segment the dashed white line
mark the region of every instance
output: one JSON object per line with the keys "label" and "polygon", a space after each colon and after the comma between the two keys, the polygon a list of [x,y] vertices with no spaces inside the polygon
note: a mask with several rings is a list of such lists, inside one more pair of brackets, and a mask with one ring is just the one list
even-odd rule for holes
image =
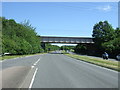
{"label": "dashed white line", "polygon": [[36,66],[31,66],[31,68],[34,68]]}
{"label": "dashed white line", "polygon": [[40,60],[40,57],[33,65],[35,66]]}
{"label": "dashed white line", "polygon": [[[33,77],[30,84],[29,88],[31,88],[33,84],[36,74],[38,70],[38,69],[37,67],[34,73]],[[30,67],[33,68],[34,68],[36,64],[40,61],[40,57],[33,65],[33,66]]]}
{"label": "dashed white line", "polygon": [[36,74],[38,70],[38,69],[37,67],[34,73],[33,77],[30,84],[29,88],[31,88],[33,84]]}

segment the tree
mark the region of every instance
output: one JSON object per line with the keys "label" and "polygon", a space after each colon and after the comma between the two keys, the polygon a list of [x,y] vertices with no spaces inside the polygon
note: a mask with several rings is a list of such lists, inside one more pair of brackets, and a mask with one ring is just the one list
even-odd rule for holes
{"label": "tree", "polygon": [[8,19],[10,20],[3,18],[2,19],[2,42],[3,40],[2,46],[3,48],[2,49],[3,53],[8,52],[12,54],[29,54],[43,52],[43,49],[41,48],[40,37],[38,37],[37,32],[36,34],[35,29],[31,24],[30,25],[28,21],[26,22],[23,23],[25,24],[16,23],[16,21],[12,19]]}
{"label": "tree", "polygon": [[87,47],[88,46],[79,44],[74,48],[76,49],[74,49],[76,53],[85,54],[87,54]]}
{"label": "tree", "polygon": [[93,34],[92,35],[94,38],[95,45],[96,49],[96,53],[97,55],[101,55],[104,51],[104,49],[102,45],[103,43],[108,42],[112,40],[116,37],[115,31],[110,24],[106,21],[102,22],[101,20],[100,22],[94,25],[93,30]]}
{"label": "tree", "polygon": [[46,52],[47,51],[53,51],[61,49],[60,48],[60,47],[56,45],[52,45],[48,43],[45,45]]}
{"label": "tree", "polygon": [[102,22],[101,20],[99,23],[95,24],[95,26],[93,28],[93,32],[92,36],[94,37],[94,41],[97,43],[107,42],[114,39],[115,37],[115,31],[110,24],[106,21]]}
{"label": "tree", "polygon": [[102,46],[103,47],[105,51],[109,52],[110,56],[116,58],[114,57],[120,53],[120,28],[116,28],[115,33],[116,36],[113,40],[103,43]]}
{"label": "tree", "polygon": [[116,38],[120,37],[120,28],[116,28],[115,32]]}
{"label": "tree", "polygon": [[63,47],[62,45],[60,49],[63,50],[69,50],[69,51],[74,49],[76,47],[74,46],[64,45]]}

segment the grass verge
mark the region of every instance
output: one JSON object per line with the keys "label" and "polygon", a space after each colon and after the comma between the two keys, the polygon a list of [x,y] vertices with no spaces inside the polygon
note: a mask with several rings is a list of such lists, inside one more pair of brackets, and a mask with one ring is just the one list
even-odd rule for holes
{"label": "grass verge", "polygon": [[119,61],[114,61],[104,60],[99,58],[95,58],[84,56],[77,55],[69,54],[64,54],[66,55],[73,58],[83,61],[97,65],[111,69],[115,70],[120,72],[119,62],[120,63]]}
{"label": "grass verge", "polygon": [[30,56],[34,55],[45,54],[43,53],[38,53],[36,54],[23,55],[8,55],[0,57],[0,60],[11,59],[21,57]]}

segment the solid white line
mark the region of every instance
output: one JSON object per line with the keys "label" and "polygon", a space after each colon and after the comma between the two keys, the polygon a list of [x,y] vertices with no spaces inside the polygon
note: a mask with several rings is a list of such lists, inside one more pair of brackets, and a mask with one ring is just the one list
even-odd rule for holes
{"label": "solid white line", "polygon": [[79,60],[76,61],[80,62],[91,65],[92,66],[93,66],[103,69],[117,73],[118,73],[118,72],[111,69],[100,66],[94,64],[88,63],[90,62],[86,62]]}
{"label": "solid white line", "polygon": [[38,69],[37,67],[35,71],[32,79],[29,87],[30,89],[32,87],[34,80]]}
{"label": "solid white line", "polygon": [[40,60],[40,57],[33,65],[35,66]]}

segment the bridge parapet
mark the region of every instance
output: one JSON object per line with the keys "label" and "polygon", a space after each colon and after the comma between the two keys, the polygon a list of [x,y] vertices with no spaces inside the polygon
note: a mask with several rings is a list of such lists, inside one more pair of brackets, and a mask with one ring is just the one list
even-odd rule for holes
{"label": "bridge parapet", "polygon": [[41,42],[46,43],[66,43],[73,44],[86,43],[94,43],[93,40],[93,38],[91,37],[55,37],[51,36],[53,37],[49,36],[41,36]]}

